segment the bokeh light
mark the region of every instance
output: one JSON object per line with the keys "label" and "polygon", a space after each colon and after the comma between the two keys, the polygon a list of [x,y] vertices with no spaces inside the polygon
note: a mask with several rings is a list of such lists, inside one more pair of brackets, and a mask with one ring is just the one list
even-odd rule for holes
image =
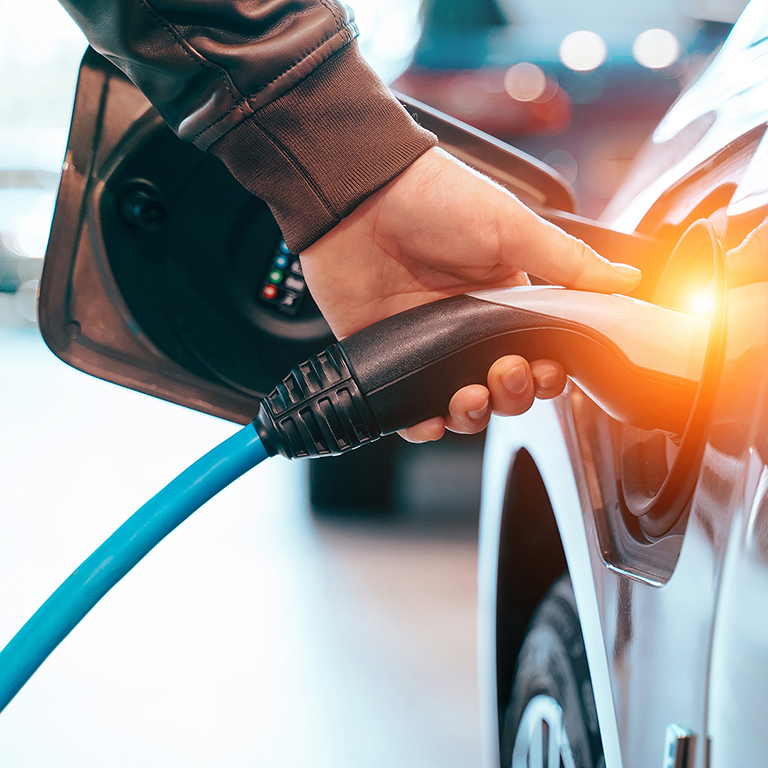
{"label": "bokeh light", "polygon": [[533,63],[522,62],[514,65],[507,70],[504,79],[505,90],[513,99],[523,102],[530,102],[539,100],[546,94],[548,81],[546,76],[542,69]]}
{"label": "bokeh light", "polygon": [[632,47],[632,54],[636,61],[643,66],[650,69],[662,69],[670,66],[677,61],[681,53],[681,46],[676,36],[670,31],[658,28],[644,30],[635,40]]}
{"label": "bokeh light", "polygon": [[605,62],[607,55],[607,45],[600,35],[592,31],[580,30],[569,34],[562,41],[559,48],[559,56],[562,63],[567,67],[575,71],[585,72],[594,70]]}

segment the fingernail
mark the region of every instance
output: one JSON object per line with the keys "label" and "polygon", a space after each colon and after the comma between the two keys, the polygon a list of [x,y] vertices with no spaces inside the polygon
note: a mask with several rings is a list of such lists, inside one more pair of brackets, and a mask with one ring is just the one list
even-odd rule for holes
{"label": "fingernail", "polygon": [[526,388],[528,384],[528,374],[525,366],[519,365],[505,372],[501,377],[502,384],[510,393],[517,394],[523,392]]}
{"label": "fingernail", "polygon": [[473,420],[479,420],[483,419],[486,415],[488,410],[489,405],[486,401],[486,403],[482,408],[468,412],[469,417]]}
{"label": "fingernail", "polygon": [[543,389],[550,389],[559,381],[559,370],[553,366],[549,366],[539,371],[537,378],[539,387]]}
{"label": "fingernail", "polygon": [[635,267],[627,264],[619,263],[612,263],[612,266],[616,272],[626,279],[632,280],[637,284],[639,283],[642,277],[642,271]]}

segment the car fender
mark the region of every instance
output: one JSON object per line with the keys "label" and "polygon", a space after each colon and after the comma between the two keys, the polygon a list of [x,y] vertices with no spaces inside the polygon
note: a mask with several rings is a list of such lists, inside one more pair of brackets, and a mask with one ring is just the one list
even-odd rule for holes
{"label": "car fender", "polygon": [[603,567],[595,533],[582,511],[583,499],[587,498],[582,481],[576,476],[562,425],[563,397],[556,401],[537,401],[528,412],[511,420],[494,417],[489,428],[484,469],[480,527],[478,627],[480,695],[484,765],[498,767],[500,740],[496,666],[497,657],[496,640],[497,574],[500,550],[500,534],[505,508],[505,497],[509,472],[521,450],[528,451],[539,470],[553,509],[575,593],[593,685],[607,768],[620,768],[622,764],[617,724],[600,608],[601,581],[598,576]]}

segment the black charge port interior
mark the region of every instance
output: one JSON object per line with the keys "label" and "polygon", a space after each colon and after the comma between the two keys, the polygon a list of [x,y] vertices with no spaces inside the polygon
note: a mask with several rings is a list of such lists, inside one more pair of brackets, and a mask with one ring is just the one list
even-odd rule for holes
{"label": "black charge port interior", "polygon": [[287,313],[265,295],[276,259],[289,260],[298,274],[286,277],[301,288],[303,282],[297,260],[286,255],[279,230],[267,206],[240,186],[217,159],[179,141],[165,126],[156,123],[139,142],[135,142],[106,176],[99,211],[105,254],[121,295],[141,330],[159,350],[192,374],[256,397],[263,396],[295,361],[312,355],[333,340],[329,329],[308,292],[302,296],[297,310]]}

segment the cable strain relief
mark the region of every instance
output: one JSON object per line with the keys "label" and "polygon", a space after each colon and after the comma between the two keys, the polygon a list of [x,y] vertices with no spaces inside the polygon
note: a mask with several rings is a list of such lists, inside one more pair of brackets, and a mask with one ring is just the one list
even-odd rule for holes
{"label": "cable strain relief", "polygon": [[254,419],[252,423],[256,430],[263,447],[269,457],[277,456],[278,454],[285,455],[281,448],[281,444],[279,434],[274,425],[271,423],[269,415],[262,402],[258,416]]}
{"label": "cable strain relief", "polygon": [[254,425],[269,456],[279,454],[289,458],[299,458],[338,455],[378,439],[381,435],[381,431],[354,377],[343,350],[337,343],[293,369],[262,402]]}

